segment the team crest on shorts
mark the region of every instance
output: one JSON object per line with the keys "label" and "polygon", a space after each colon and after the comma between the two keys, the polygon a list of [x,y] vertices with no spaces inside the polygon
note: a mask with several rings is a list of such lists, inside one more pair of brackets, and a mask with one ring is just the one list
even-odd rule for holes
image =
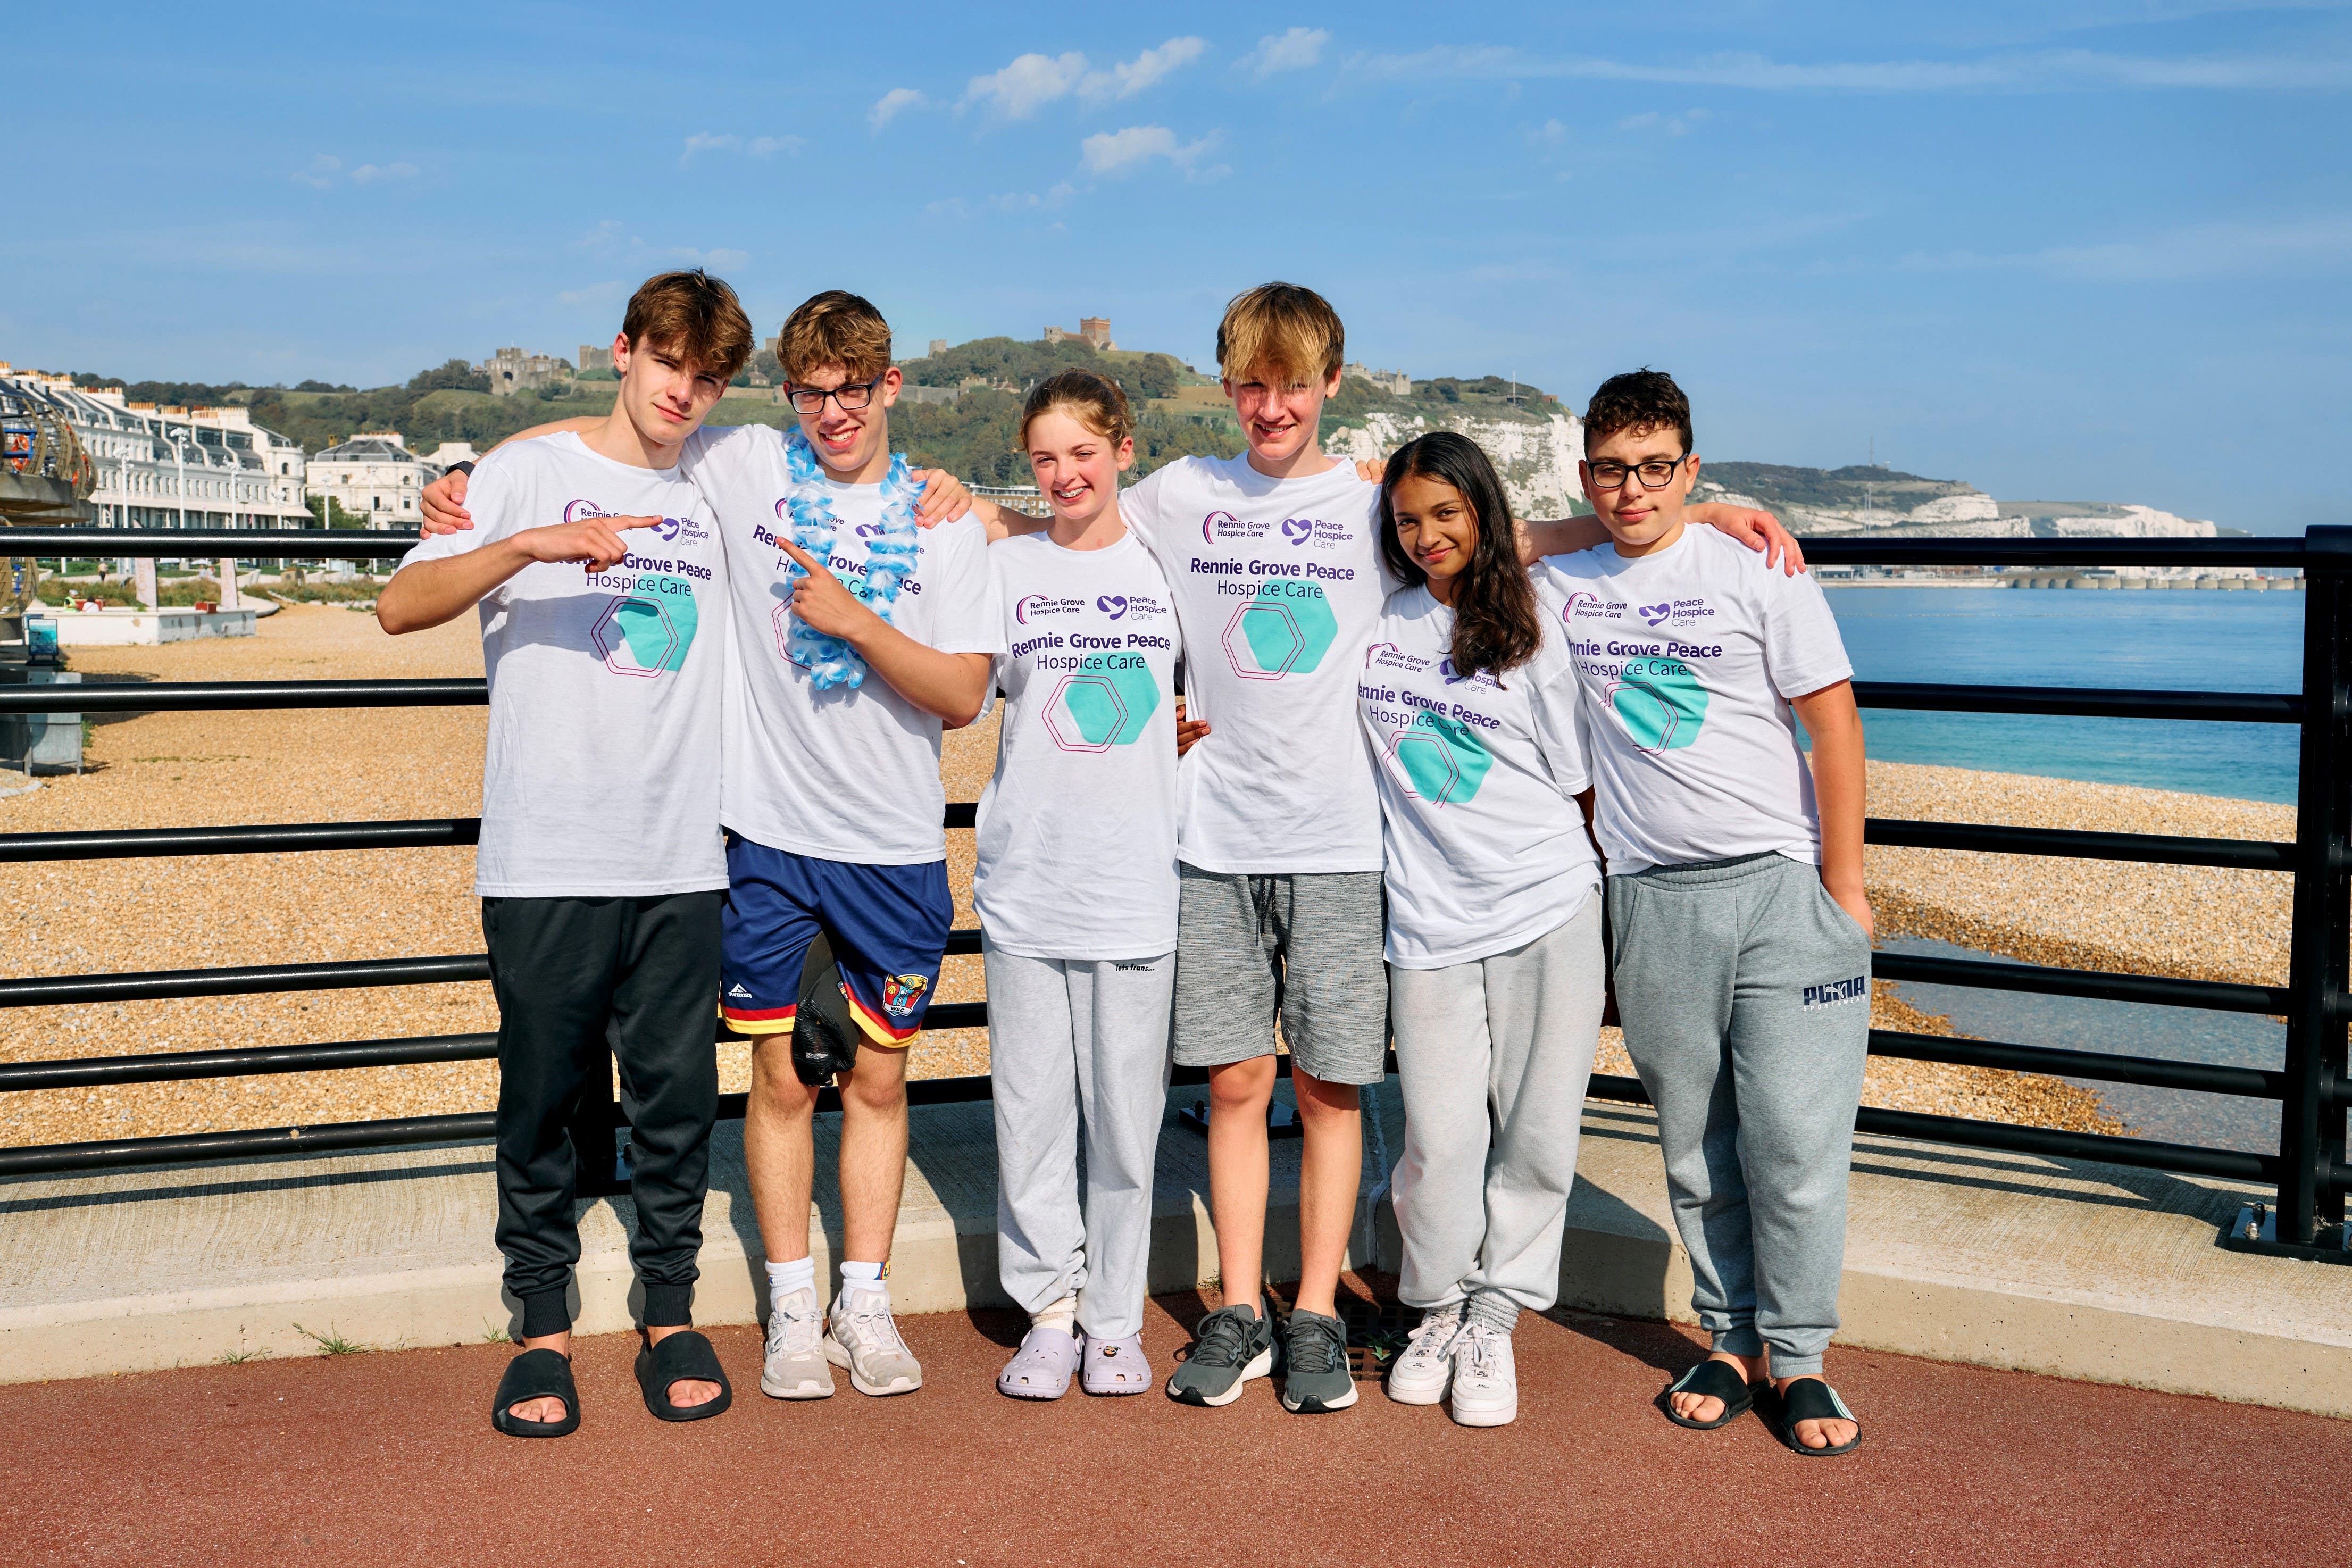
{"label": "team crest on shorts", "polygon": [[929,983],[929,977],[919,973],[901,975],[886,975],[883,980],[882,1005],[885,1012],[894,1017],[904,1017],[911,1013],[927,992]]}

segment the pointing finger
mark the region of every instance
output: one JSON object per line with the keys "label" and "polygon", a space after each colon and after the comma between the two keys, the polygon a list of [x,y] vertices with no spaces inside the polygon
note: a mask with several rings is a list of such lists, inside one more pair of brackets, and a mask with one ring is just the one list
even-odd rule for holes
{"label": "pointing finger", "polygon": [[777,541],[780,548],[805,571],[813,575],[825,573],[825,568],[813,557],[789,540],[779,535]]}

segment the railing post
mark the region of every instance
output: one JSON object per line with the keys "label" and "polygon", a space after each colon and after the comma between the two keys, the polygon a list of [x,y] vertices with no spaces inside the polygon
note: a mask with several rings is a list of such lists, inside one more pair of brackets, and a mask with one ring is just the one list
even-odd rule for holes
{"label": "railing post", "polygon": [[2352,947],[2352,900],[2347,891],[2347,774],[2346,741],[2347,597],[2352,597],[2352,527],[2311,527],[2306,535],[2303,694],[2305,706],[2301,739],[2288,1015],[2280,1146],[2281,1166],[2273,1241],[2281,1248],[2310,1248],[2321,1226],[2342,1226],[2345,1195],[2333,1181],[2345,1158],[2345,1109],[2336,1097],[2346,1070],[2347,949]]}

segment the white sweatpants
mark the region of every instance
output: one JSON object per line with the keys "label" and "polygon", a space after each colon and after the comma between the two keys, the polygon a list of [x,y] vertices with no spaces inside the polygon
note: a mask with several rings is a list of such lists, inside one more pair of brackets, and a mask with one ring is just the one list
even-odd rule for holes
{"label": "white sweatpants", "polygon": [[1517,949],[1471,963],[1430,971],[1391,967],[1391,1018],[1406,1116],[1405,1146],[1393,1177],[1393,1201],[1402,1239],[1401,1300],[1419,1308],[1444,1307],[1485,1288],[1498,1290],[1526,1310],[1543,1310],[1557,1300],[1567,1198],[1574,1179],[1584,1098],[1594,1060],[1604,995],[1601,899],[1595,895],[1565,925]]}
{"label": "white sweatpants", "polygon": [[[1156,1149],[1166,1105],[1175,955],[1128,962],[1040,959],[984,948],[1000,1184],[998,1245],[1001,1283],[1015,1302],[1033,1313],[1076,1291],[1079,1299],[1077,1322],[1090,1339],[1118,1340],[1140,1331],[1146,1293]],[[1085,1184],[1081,1196],[1079,1154],[1083,1126]]]}

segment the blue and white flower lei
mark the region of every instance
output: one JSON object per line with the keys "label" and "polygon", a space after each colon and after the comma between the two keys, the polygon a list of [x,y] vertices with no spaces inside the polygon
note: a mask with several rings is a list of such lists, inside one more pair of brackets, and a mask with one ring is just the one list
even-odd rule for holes
{"label": "blue and white flower lei", "polygon": [[[880,487],[883,503],[879,534],[868,540],[864,599],[887,624],[891,624],[901,583],[916,570],[918,555],[917,504],[920,494],[904,453],[895,453]],[[793,543],[821,563],[829,561],[839,524],[821,466],[806,437],[795,429],[787,439],[786,455],[790,489],[782,504],[790,515]],[[860,687],[867,670],[863,658],[843,639],[817,632],[794,616],[789,633],[790,658],[809,669],[816,688]],[[785,583],[788,589],[807,573],[787,557]]]}

